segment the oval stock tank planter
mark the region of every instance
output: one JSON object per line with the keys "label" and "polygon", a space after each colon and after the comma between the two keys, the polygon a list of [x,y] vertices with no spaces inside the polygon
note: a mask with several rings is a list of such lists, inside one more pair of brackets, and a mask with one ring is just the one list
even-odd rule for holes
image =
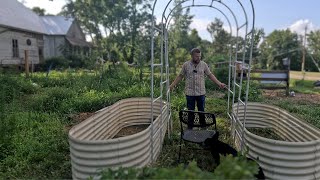
{"label": "oval stock tank planter", "polygon": [[[69,139],[73,179],[84,179],[90,177],[97,178],[97,173],[104,168],[129,167],[142,167],[155,161],[160,152],[167,127],[169,116],[168,106],[166,102],[157,101],[153,103],[153,125],[151,124],[152,108],[150,98],[131,98],[122,100],[114,104],[98,111],[95,114],[79,124],[71,128],[69,132]],[[116,137],[121,129],[137,125],[145,125],[145,129],[136,133],[122,137]]]}
{"label": "oval stock tank planter", "polygon": [[[267,178],[274,179],[320,179],[320,130],[304,121],[301,120],[282,109],[274,106],[257,103],[248,103],[247,105],[246,122],[244,134],[244,142],[248,149],[248,156],[257,160],[257,161],[263,169]],[[256,135],[248,131],[246,128],[271,128],[282,140],[276,140],[270,139]],[[241,133],[240,129],[244,118],[244,106],[239,106],[239,113],[238,115],[239,121],[234,121],[238,123],[236,127],[237,131]],[[240,142],[239,136],[236,136],[236,142]]]}

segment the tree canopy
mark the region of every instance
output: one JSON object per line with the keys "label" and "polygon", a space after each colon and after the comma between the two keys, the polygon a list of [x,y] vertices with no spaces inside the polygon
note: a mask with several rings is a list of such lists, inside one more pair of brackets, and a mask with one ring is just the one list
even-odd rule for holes
{"label": "tree canopy", "polygon": [[[142,65],[150,60],[150,46],[151,28],[152,20],[156,19],[151,17],[151,8],[152,0],[119,0],[115,1],[109,0],[68,0],[60,15],[71,16],[77,19],[87,36],[91,38],[96,47],[97,53],[106,59],[116,61],[120,60],[130,63],[136,62]],[[230,46],[236,42],[240,42],[237,51],[241,52],[245,48],[249,48],[250,41],[247,42],[247,47],[243,47],[244,37],[234,37],[225,29],[223,21],[217,18],[212,19],[207,28],[208,33],[211,35],[211,41],[201,38],[197,29],[191,29],[190,26],[193,20],[194,16],[190,14],[190,8],[183,8],[181,5],[182,0],[174,0],[174,10],[172,14],[172,20],[168,28],[169,36],[169,61],[175,72],[178,65],[190,58],[189,51],[195,47],[200,47],[203,53],[203,59],[211,63],[228,60],[230,47],[234,52],[236,48]],[[264,29],[255,29],[254,33],[253,48],[254,68],[271,69],[283,69],[282,59],[289,56],[291,60],[291,69],[298,70],[301,68],[302,48],[302,42],[298,35],[288,30],[276,30],[265,36]],[[311,32],[308,36],[307,50],[316,62],[319,63],[320,55],[320,30]],[[306,68],[310,70],[315,69],[310,56],[306,57]],[[33,9],[40,15],[46,14],[44,10],[40,8]],[[155,22],[159,28],[163,25]],[[158,46],[160,43],[159,39],[156,39]],[[238,56],[240,59],[241,53]]]}

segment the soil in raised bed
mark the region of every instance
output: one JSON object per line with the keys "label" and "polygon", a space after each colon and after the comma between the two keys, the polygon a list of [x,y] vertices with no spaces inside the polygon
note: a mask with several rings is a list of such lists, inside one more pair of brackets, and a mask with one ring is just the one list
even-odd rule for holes
{"label": "soil in raised bed", "polygon": [[284,139],[277,134],[276,134],[272,128],[247,128],[249,132],[250,132],[261,137],[262,137],[275,140],[285,141]]}
{"label": "soil in raised bed", "polygon": [[147,127],[148,129],[149,124],[143,124],[141,125],[135,125],[126,127],[121,129],[113,138],[116,138],[123,137],[135,134],[140,132],[146,129]]}

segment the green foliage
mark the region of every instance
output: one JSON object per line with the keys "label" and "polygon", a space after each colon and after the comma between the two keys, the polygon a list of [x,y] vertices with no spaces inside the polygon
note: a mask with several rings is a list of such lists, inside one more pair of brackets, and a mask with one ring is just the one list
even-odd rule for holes
{"label": "green foliage", "polygon": [[[261,102],[263,100],[262,91],[259,87],[259,83],[251,81],[248,93],[248,101],[255,102]],[[246,93],[246,89],[247,81],[243,81],[242,84],[242,88],[240,97],[242,101],[245,101]],[[239,93],[239,89],[240,88],[236,87],[235,88],[236,97],[238,97]],[[227,98],[227,95],[224,97]]]}
{"label": "green foliage", "polygon": [[[248,101],[257,102],[261,102],[263,100],[262,91],[259,87],[259,84],[254,82],[250,82],[250,85],[248,95]],[[245,90],[244,92],[243,90],[243,94],[242,97],[244,97]],[[245,88],[246,88],[246,86],[242,86]]]}
{"label": "green foliage", "polygon": [[46,10],[42,8],[38,7],[33,7],[32,10],[33,12],[40,16],[44,16],[46,14]]}
{"label": "green foliage", "polygon": [[94,62],[95,64],[96,59],[87,57],[82,55],[68,55],[66,58],[71,62],[68,64],[70,68],[83,68],[92,69],[94,66]]}
{"label": "green foliage", "polygon": [[212,56],[209,52],[206,56],[206,54],[203,55],[203,59],[204,58],[206,63],[209,64],[214,64],[218,62],[223,62],[228,60],[228,55],[226,54],[212,54]]}
{"label": "green foliage", "polygon": [[181,164],[176,167],[172,168],[148,168],[148,167],[140,169],[128,168],[119,168],[118,170],[114,170],[108,169],[102,172],[101,175],[102,173],[101,179],[211,179],[213,178],[213,174],[209,172],[206,172],[202,171],[198,166],[197,168],[197,163],[193,161],[194,162],[188,163],[190,164],[185,167],[185,165]]}
{"label": "green foliage", "polygon": [[315,89],[314,86],[313,81],[301,80],[290,80],[290,87],[292,91],[293,89],[293,91],[307,94],[320,93],[320,89]]}
{"label": "green foliage", "polygon": [[42,65],[41,63],[41,69],[45,70],[49,69],[50,65],[52,69],[60,69],[64,68],[62,69],[68,68],[69,64],[70,64],[70,60],[62,56],[58,57],[54,57],[46,59]]}
{"label": "green foliage", "polygon": [[[316,63],[320,66],[320,30],[315,30],[317,31],[311,31],[308,37],[308,48],[309,46],[311,53],[312,51],[312,56],[316,59]],[[309,65],[309,68],[306,63],[306,69],[308,68],[308,69],[312,70]],[[316,67],[312,64],[311,68],[312,67],[314,67],[315,70],[313,71],[316,71]],[[311,62],[307,60],[307,62],[305,63],[309,62]]]}
{"label": "green foliage", "polygon": [[27,106],[32,110],[34,111],[51,112],[61,112],[65,111],[61,108],[62,103],[67,100],[73,98],[76,94],[70,89],[62,87],[52,87],[50,88],[44,88],[42,93],[40,94],[35,95],[30,98],[31,100],[29,101]]}
{"label": "green foliage", "polygon": [[93,69],[95,64],[96,59],[94,57],[88,57],[81,55],[71,54],[71,55],[55,57],[49,58],[45,60],[43,64],[40,65],[40,69],[44,71],[47,71],[51,66],[51,69],[58,69],[77,68],[84,68]]}
{"label": "green foliage", "polygon": [[249,161],[243,156],[234,157],[230,155],[226,156],[227,157],[221,156],[222,163],[215,169],[214,173],[203,171],[198,167],[196,162],[194,160],[186,166],[180,163],[178,166],[170,168],[151,168],[147,167],[139,169],[131,168],[120,168],[116,170],[107,169],[101,172],[101,179],[254,179],[254,175],[258,172],[258,167],[257,163],[253,161]]}
{"label": "green foliage", "polygon": [[65,161],[68,156],[68,145],[65,132],[63,131],[63,127],[61,122],[55,114],[38,113],[28,112],[17,112],[7,115],[4,119],[5,122],[11,122],[10,131],[4,131],[6,132],[10,132],[10,140],[7,151],[9,151],[6,156],[1,158],[0,169],[0,176],[4,178],[15,178],[19,177],[38,178],[54,178],[69,177],[70,171],[69,166],[71,165],[66,161]]}
{"label": "green foliage", "polygon": [[281,107],[289,112],[294,115],[317,127],[320,128],[320,107],[317,102],[309,101],[313,98],[314,94],[320,93],[320,89],[314,89],[313,85],[313,81],[299,80],[291,80],[290,82],[290,86],[291,90],[293,90],[297,92],[304,93],[303,98],[299,97],[295,97],[281,98],[269,98],[264,100],[264,102],[270,104]]}
{"label": "green foliage", "polygon": [[218,179],[244,179],[242,180],[249,179],[254,179],[254,175],[258,173],[258,165],[253,161],[247,161],[246,157],[242,156],[240,156],[234,157],[230,155],[228,155],[224,157],[222,155],[221,160],[221,164],[215,169],[214,173],[214,177]]}
{"label": "green foliage", "polygon": [[[319,128],[320,128],[320,118],[319,114],[320,110],[320,106],[318,104],[314,103],[307,102],[303,100],[297,101],[299,102],[294,103],[288,99],[286,100],[277,100],[271,99],[273,100],[267,100],[266,103],[270,103],[270,104],[278,106],[284,109],[297,116],[301,119],[303,119],[307,122]],[[312,98],[312,96],[309,97]]]}
{"label": "green foliage", "polygon": [[1,102],[4,103],[9,103],[13,101],[15,99],[13,98],[19,97],[23,94],[30,94],[34,93],[39,90],[39,87],[35,84],[31,84],[33,83],[29,80],[21,77],[8,75],[4,75],[0,74],[0,85],[1,93],[4,95],[0,97]]}
{"label": "green foliage", "polygon": [[52,71],[47,78],[45,73],[34,73],[30,79],[26,79],[22,76],[12,75],[0,75],[0,96],[1,100],[0,109],[0,116],[1,120],[0,131],[0,177],[3,178],[70,178],[71,172],[69,152],[65,128],[76,123],[67,118],[72,114],[76,114],[80,112],[92,112],[110,105],[123,98],[150,96],[150,81],[144,79],[142,82],[126,67],[122,65],[115,68],[110,68],[101,74],[97,72],[93,73],[87,71],[77,70],[79,71],[69,70],[64,72]]}
{"label": "green foliage", "polygon": [[289,29],[285,30],[276,30],[269,34],[265,41],[261,44],[260,48],[261,52],[261,56],[259,58],[259,62],[261,66],[261,68],[272,69],[272,70],[279,69],[284,69],[282,62],[282,59],[286,57],[290,57],[291,61],[291,69],[293,70],[297,70],[301,69],[301,63],[300,59],[301,59],[300,51],[298,48],[300,47],[300,43],[298,39],[298,35],[296,33],[292,33]]}
{"label": "green foliage", "polygon": [[[223,67],[225,68],[221,68],[215,69],[214,68],[213,73],[219,81],[224,83],[227,84],[228,84],[229,68],[227,67]],[[215,87],[216,90],[218,86],[216,85],[215,85],[216,89]],[[213,84],[212,80],[211,83],[212,84]],[[207,82],[206,86],[208,84]]]}

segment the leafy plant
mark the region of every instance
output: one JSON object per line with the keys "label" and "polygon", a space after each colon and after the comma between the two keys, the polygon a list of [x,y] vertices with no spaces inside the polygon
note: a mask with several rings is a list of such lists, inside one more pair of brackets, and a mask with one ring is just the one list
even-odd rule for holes
{"label": "leafy plant", "polygon": [[178,165],[177,167],[171,168],[150,168],[146,167],[141,169],[129,168],[119,168],[118,170],[114,170],[108,169],[102,172],[101,175],[102,173],[101,179],[211,179],[213,178],[213,174],[209,172],[205,172],[200,169],[195,161],[193,161],[186,166],[183,164]]}
{"label": "leafy plant", "polygon": [[248,161],[245,156],[240,156],[234,157],[230,155],[226,155],[228,156],[221,156],[221,164],[215,169],[214,173],[214,177],[218,179],[255,179],[254,175],[258,173],[258,165],[253,161]]}

